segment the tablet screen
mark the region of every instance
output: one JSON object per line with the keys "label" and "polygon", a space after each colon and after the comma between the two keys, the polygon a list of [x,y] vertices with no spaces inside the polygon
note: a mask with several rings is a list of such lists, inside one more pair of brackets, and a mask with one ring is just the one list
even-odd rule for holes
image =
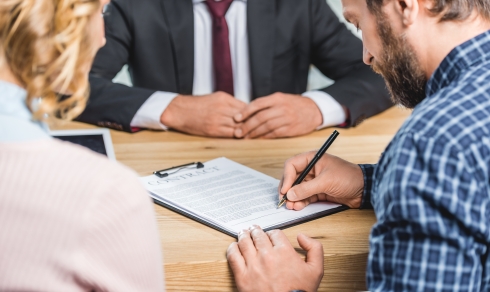
{"label": "tablet screen", "polygon": [[69,142],[83,146],[93,151],[106,156],[111,159],[115,159],[111,138],[109,130],[105,129],[97,129],[95,130],[78,130],[56,131],[51,131],[51,136],[54,138]]}
{"label": "tablet screen", "polygon": [[52,136],[55,138],[65,141],[84,146],[96,152],[104,155],[107,156],[107,151],[106,151],[104,142],[103,135],[76,135],[72,136]]}

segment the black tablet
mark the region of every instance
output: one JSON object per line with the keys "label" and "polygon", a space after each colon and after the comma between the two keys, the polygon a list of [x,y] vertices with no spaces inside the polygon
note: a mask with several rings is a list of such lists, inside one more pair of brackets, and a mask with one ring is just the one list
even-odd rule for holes
{"label": "black tablet", "polygon": [[90,149],[93,151],[106,156],[112,160],[116,160],[115,157],[110,131],[107,129],[92,129],[90,130],[71,130],[51,131],[50,133],[52,137],[65,141],[80,145]]}

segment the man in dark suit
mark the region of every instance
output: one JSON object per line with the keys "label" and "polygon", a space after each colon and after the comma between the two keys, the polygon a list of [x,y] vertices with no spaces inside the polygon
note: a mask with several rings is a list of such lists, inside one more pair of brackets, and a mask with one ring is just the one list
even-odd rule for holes
{"label": "man in dark suit", "polygon": [[[86,111],[78,118],[82,121],[131,132],[141,128],[160,129],[170,128],[192,134],[217,137],[257,138],[272,138],[302,135],[326,126],[355,126],[365,119],[386,109],[392,105],[382,78],[362,63],[362,43],[338,19],[324,0],[113,0],[106,16],[107,45],[98,52],[90,77],[91,95]],[[333,85],[317,91],[306,91],[309,68],[313,63],[322,73],[335,81]],[[112,79],[127,63],[134,87],[112,83]]]}

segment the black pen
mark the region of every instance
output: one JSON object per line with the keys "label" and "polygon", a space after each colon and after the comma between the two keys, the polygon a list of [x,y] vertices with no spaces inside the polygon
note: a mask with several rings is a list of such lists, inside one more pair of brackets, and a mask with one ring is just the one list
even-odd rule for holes
{"label": "black pen", "polygon": [[[307,166],[306,168],[300,175],[296,180],[291,187],[293,187],[299,184],[304,180],[307,175],[315,165],[320,158],[324,155],[327,150],[335,140],[339,134],[338,130],[334,130],[334,131],[324,144],[319,150],[314,157]],[[287,200],[287,195],[285,194],[281,201],[279,203],[277,208],[280,208]]]}

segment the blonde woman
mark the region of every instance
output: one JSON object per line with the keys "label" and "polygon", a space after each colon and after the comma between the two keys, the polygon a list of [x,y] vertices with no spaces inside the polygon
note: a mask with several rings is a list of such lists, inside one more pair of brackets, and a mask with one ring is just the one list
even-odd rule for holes
{"label": "blonde woman", "polygon": [[[80,113],[85,105],[88,92],[87,75],[95,53],[104,43],[102,11],[108,0],[0,0],[0,291],[163,291],[163,270],[156,224],[150,200],[131,171],[83,148],[50,139],[43,126],[42,119],[54,116],[70,119]],[[71,97],[60,102],[55,92],[69,93]]]}

